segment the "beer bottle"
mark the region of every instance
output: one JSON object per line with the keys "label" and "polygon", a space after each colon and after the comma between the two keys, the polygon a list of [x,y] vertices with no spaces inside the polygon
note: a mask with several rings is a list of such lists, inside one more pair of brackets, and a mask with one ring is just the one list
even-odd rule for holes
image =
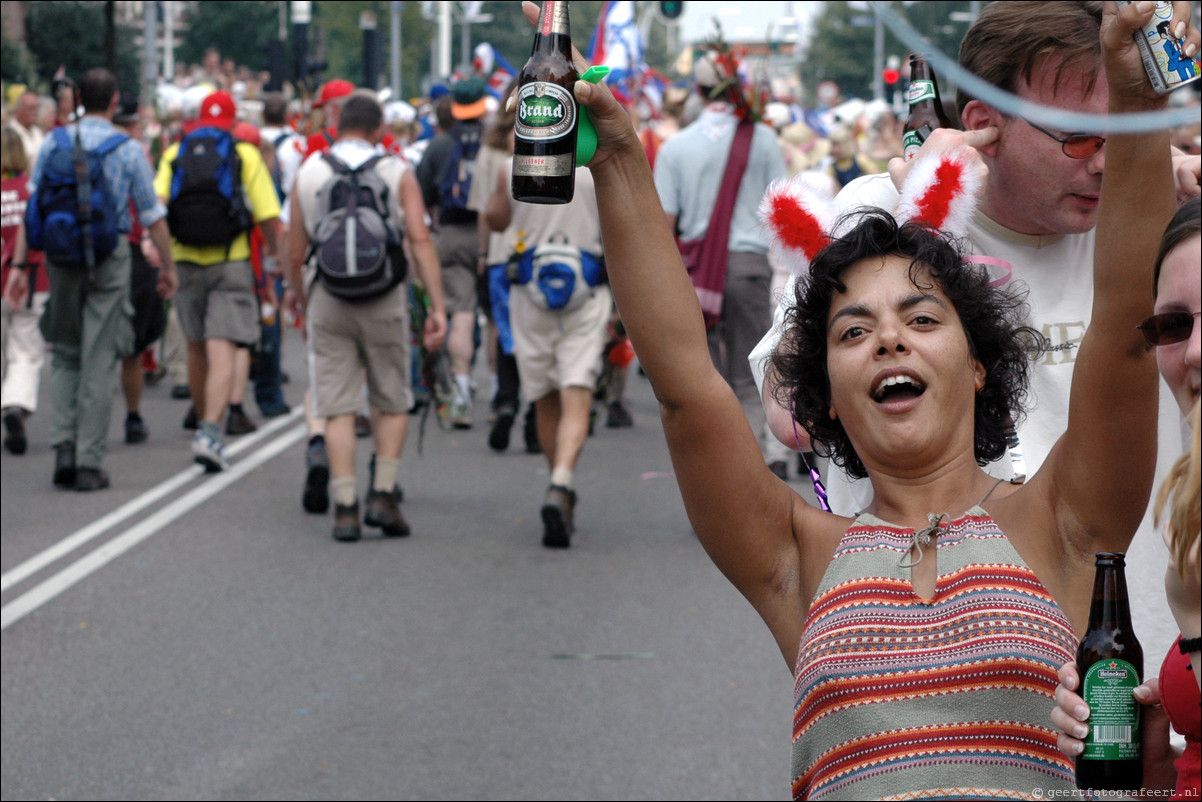
{"label": "beer bottle", "polygon": [[568,3],[564,0],[544,0],[530,58],[521,70],[516,98],[515,137],[511,187],[513,199],[530,203],[558,204],[571,202],[574,192],[577,129],[579,113],[572,89],[579,76],[572,59]]}
{"label": "beer bottle", "polygon": [[903,129],[903,151],[905,160],[911,160],[934,129],[955,127],[948,119],[943,109],[935,76],[926,57],[920,54],[910,54],[910,82],[907,94],[909,113]]}
{"label": "beer bottle", "polygon": [[1135,790],[1142,787],[1142,772],[1140,725],[1141,709],[1132,692],[1142,681],[1143,651],[1133,631],[1124,572],[1124,553],[1101,552],[1096,555],[1096,571],[1088,627],[1078,649],[1076,663],[1081,682],[1080,694],[1090,709],[1090,731],[1086,737],[1084,750],[1076,759],[1076,781],[1079,788],[1101,790]]}

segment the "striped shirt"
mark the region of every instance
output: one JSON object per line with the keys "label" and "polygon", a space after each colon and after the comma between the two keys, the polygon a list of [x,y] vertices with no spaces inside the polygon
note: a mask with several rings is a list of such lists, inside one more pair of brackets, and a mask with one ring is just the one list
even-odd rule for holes
{"label": "striped shirt", "polygon": [[795,799],[1039,799],[1050,789],[1074,790],[1073,763],[1058,751],[1050,719],[1059,666],[1074,659],[1078,639],[1064,613],[988,514],[977,505],[937,535],[937,584],[931,600],[916,596],[904,563],[914,540],[914,530],[891,525],[865,513],[843,535],[806,619],[797,663],[791,775]]}

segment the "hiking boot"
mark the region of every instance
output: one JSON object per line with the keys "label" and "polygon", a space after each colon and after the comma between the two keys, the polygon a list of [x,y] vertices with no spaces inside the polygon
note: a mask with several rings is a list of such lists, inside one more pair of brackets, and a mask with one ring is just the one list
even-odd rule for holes
{"label": "hiking boot", "polygon": [[229,464],[223,453],[223,444],[220,438],[211,436],[202,430],[198,430],[193,440],[192,449],[195,462],[202,465],[207,473],[214,473],[222,471],[228,468]]}
{"label": "hiking boot", "polygon": [[490,448],[501,453],[509,447],[510,433],[517,413],[512,407],[504,406],[497,410],[495,419],[491,428],[488,441]]}
{"label": "hiking boot", "polygon": [[396,495],[390,492],[371,490],[366,497],[366,508],[363,521],[365,525],[380,528],[386,536],[408,536],[411,530],[409,525],[401,513]]}
{"label": "hiking boot", "polygon": [[23,455],[27,449],[27,439],[24,424],[24,417],[21,411],[16,408],[4,413],[3,422],[5,433],[3,444],[13,455]]}
{"label": "hiking boot", "polygon": [[553,484],[549,486],[541,512],[544,525],[543,546],[550,548],[567,548],[570,544],[570,537],[574,529],[573,523],[576,494],[572,489]]}
{"label": "hiking boot", "polygon": [[127,415],[125,422],[125,442],[128,444],[135,444],[145,442],[148,438],[148,430],[144,422],[139,415]]}
{"label": "hiking boot", "polygon": [[307,470],[304,490],[302,498],[302,506],[308,513],[323,514],[328,511],[330,501],[328,491],[330,472],[328,455],[324,441],[310,442],[306,454],[306,462]]}
{"label": "hiking boot", "polygon": [[633,426],[634,422],[631,414],[621,402],[613,401],[607,406],[607,412],[606,427],[611,428],[628,428]]}
{"label": "hiking boot", "polygon": [[359,540],[361,536],[358,501],[350,505],[335,504],[335,521],[331,536],[337,541],[348,542]]}
{"label": "hiking boot", "polygon": [[257,426],[246,414],[244,410],[231,408],[228,415],[225,433],[231,436],[236,436],[251,433],[257,430]]}
{"label": "hiking boot", "polygon": [[76,480],[77,472],[75,458],[75,448],[73,443],[61,443],[55,447],[56,454],[53,478],[53,485],[60,487],[73,487]]}
{"label": "hiking boot", "polygon": [[100,468],[79,468],[76,473],[76,478],[74,484],[74,490],[78,492],[87,492],[109,488],[110,486],[110,480],[108,474]]}
{"label": "hiking boot", "polygon": [[193,404],[189,409],[182,423],[182,427],[186,430],[194,431],[199,428],[198,412]]}

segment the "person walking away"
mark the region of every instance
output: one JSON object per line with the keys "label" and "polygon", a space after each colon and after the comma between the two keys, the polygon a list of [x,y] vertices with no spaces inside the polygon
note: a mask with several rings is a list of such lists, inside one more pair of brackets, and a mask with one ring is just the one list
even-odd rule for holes
{"label": "person walking away", "polygon": [[[101,189],[114,211],[118,236],[111,254],[96,254],[94,270],[87,270],[81,263],[57,262],[50,253],[46,254],[51,296],[39,325],[52,350],[49,385],[52,408],[51,443],[56,451],[53,484],[83,492],[107,488],[111,481],[101,465],[106,448],[116,367],[119,359],[133,350],[133,332],[129,303],[131,260],[127,235],[131,228],[130,202],[137,211],[139,220],[164,257],[158,280],[159,295],[165,300],[174,295],[178,282],[175,263],[169,253],[170,239],[165,219],[166,211],[155,195],[152,170],[140,145],[117,131],[111,122],[120,100],[115,76],[104,68],[92,68],[79,81],[78,93],[84,116],[45,141],[31,179],[40,194],[47,186],[41,182],[56,150],[78,139],[86,151],[96,151],[119,135],[125,138],[102,158],[103,180]],[[20,286],[25,275],[18,272],[15,293],[22,296],[28,285]]]}
{"label": "person walking away", "polygon": [[2,271],[0,287],[8,288],[10,271],[25,271],[34,280],[34,292],[24,300],[10,301],[6,290],[0,315],[2,333],[3,382],[0,386],[0,409],[4,430],[3,446],[13,455],[24,454],[27,448],[26,421],[36,411],[41,374],[47,347],[37,324],[49,297],[49,282],[42,264],[42,252],[29,249],[25,239],[24,216],[29,196],[29,168],[31,161],[15,128],[5,126],[0,132],[0,204],[2,247]]}
{"label": "person walking away", "polygon": [[268,255],[277,254],[275,221],[280,212],[278,196],[258,149],[249,143],[235,141],[230,132],[236,120],[236,106],[230,94],[220,91],[208,94],[202,101],[196,129],[164,152],[155,181],[156,192],[169,207],[173,257],[180,266],[179,320],[188,344],[189,383],[199,425],[192,443],[193,459],[211,473],[228,468],[220,424],[229,403],[237,364],[236,351],[257,343],[260,323],[254,274],[250,262],[249,232],[253,224],[261,225]]}
{"label": "person walking away", "polygon": [[551,474],[540,513],[543,525],[542,544],[548,548],[568,548],[575,529],[575,511],[578,498],[575,481],[576,468],[588,435],[594,388],[599,376],[613,305],[612,295],[604,279],[601,236],[592,176],[585,168],[577,168],[573,201],[560,205],[535,205],[512,200],[508,165],[502,165],[488,208],[488,224],[495,230],[502,230],[511,259],[510,322],[522,393],[535,404],[538,439]]}
{"label": "person walking away", "polygon": [[487,107],[484,82],[476,75],[459,81],[452,86],[450,112],[454,122],[449,130],[439,134],[429,144],[417,169],[417,178],[427,207],[436,221],[437,248],[443,271],[443,284],[450,321],[448,347],[455,384],[455,394],[450,413],[451,423],[456,428],[466,429],[472,426],[472,407],[470,374],[474,351],[478,279],[480,275],[480,243],[476,212],[468,208],[468,196],[483,133],[483,122]]}
{"label": "person walking away", "polygon": [[[125,439],[126,444],[138,444],[146,441],[149,435],[147,427],[140,413],[140,402],[145,383],[144,358],[154,342],[161,338],[166,326],[166,306],[156,291],[157,271],[143,253],[144,230],[131,209],[131,229],[128,237],[130,245],[131,269],[130,301],[134,311],[134,352],[122,358],[121,383],[126,406]],[[149,149],[143,138],[144,127],[136,97],[123,92],[119,108],[114,117],[114,124],[127,133],[142,149],[150,165]]]}
{"label": "person walking away", "polygon": [[[693,84],[708,104],[696,120],[660,145],[655,161],[654,180],[670,230],[678,231],[682,250],[689,250],[694,284],[706,299],[708,337],[713,361],[742,402],[755,431],[764,430],[764,414],[746,358],[771,321],[772,301],[770,293],[772,276],[766,235],[756,216],[757,205],[771,182],[788,174],[773,128],[755,121],[745,99],[736,66],[730,54],[712,50],[696,61]],[[715,217],[715,209],[721,200],[730,211]],[[704,266],[699,259],[702,251],[715,254]],[[719,225],[729,222],[728,235],[723,239]],[[740,176],[736,163],[746,164]],[[714,169],[697,169],[702,165],[715,165]]]}
{"label": "person walking away", "polygon": [[[413,172],[401,159],[377,151],[383,120],[382,108],[372,93],[364,91],[348,96],[339,121],[338,138],[327,154],[307,159],[299,171],[292,199],[290,238],[287,251],[288,301],[296,315],[304,315],[315,415],[326,420],[325,444],[328,451],[335,515],[332,536],[339,541],[357,541],[361,535],[360,509],[356,490],[354,417],[361,404],[360,391],[366,374],[370,405],[375,413],[375,468],[361,523],[380,528],[387,536],[406,536],[411,531],[394,490],[413,397],[410,368],[411,339],[408,290],[397,222],[402,222],[417,273],[432,301],[423,337],[427,348],[440,349],[445,338],[446,320],[437,254],[425,223],[425,210]],[[356,264],[348,264],[347,228],[352,222],[360,248],[351,254]],[[389,255],[379,262],[368,262],[366,251],[384,247]]]}

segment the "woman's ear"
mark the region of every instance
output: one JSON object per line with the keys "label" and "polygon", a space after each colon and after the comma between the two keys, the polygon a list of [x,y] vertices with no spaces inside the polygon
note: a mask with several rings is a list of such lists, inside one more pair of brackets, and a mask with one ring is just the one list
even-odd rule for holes
{"label": "woman's ear", "polygon": [[975,390],[978,394],[983,390],[987,379],[987,372],[982,363],[977,358],[972,358],[972,367],[974,375],[974,382]]}
{"label": "woman's ear", "polygon": [[[1003,128],[1004,116],[996,109],[975,98],[967,103],[961,116],[961,121],[965,130],[979,130],[991,126],[997,126],[1000,133]],[[981,154],[992,159],[996,156],[1000,136],[991,143],[977,148]]]}

